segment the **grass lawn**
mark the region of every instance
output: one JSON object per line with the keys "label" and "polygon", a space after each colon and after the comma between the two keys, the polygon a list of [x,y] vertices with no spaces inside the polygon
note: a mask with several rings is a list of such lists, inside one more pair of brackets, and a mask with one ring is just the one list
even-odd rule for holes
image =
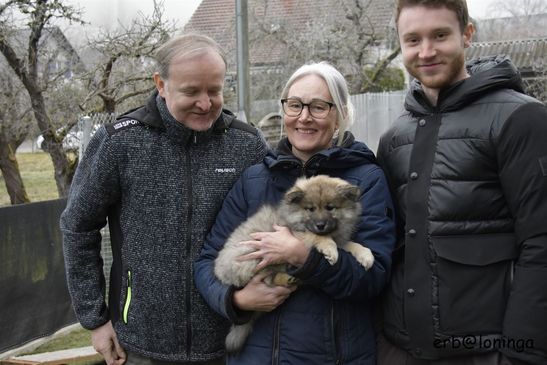
{"label": "grass lawn", "polygon": [[[56,184],[54,179],[53,164],[49,154],[42,152],[34,153],[17,153],[16,156],[24,184],[28,195],[31,202],[35,202],[49,200],[58,198]],[[2,175],[0,173],[0,206],[5,206],[10,205],[10,201]]]}

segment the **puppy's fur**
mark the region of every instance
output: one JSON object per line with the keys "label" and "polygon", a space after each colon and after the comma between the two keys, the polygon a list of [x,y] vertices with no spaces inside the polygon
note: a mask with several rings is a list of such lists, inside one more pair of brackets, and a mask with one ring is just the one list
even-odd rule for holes
{"label": "puppy's fur", "polygon": [[[370,249],[350,241],[361,211],[359,188],[341,179],[319,175],[308,179],[304,178],[298,179],[294,186],[288,190],[277,207],[265,205],[246,221],[241,224],[231,235],[215,261],[214,272],[218,279],[225,284],[243,288],[255,274],[255,270],[258,260],[236,261],[237,257],[252,252],[253,248],[237,243],[251,239],[250,234],[256,232],[272,232],[274,224],[288,227],[294,235],[309,247],[315,247],[326,259],[332,265],[338,261],[338,247],[350,252],[367,271],[373,264],[374,258]],[[248,323],[241,325],[233,325],[226,339],[226,348],[228,352],[238,352],[244,344],[258,315],[256,312]],[[264,269],[271,273],[266,282],[270,284],[281,285],[297,284],[297,280],[286,273],[286,265],[272,265]]]}

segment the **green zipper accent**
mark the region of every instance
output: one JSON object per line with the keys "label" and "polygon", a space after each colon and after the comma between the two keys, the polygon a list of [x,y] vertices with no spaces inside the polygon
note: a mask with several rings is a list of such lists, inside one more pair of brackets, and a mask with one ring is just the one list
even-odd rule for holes
{"label": "green zipper accent", "polygon": [[127,288],[127,292],[123,313],[123,320],[126,325],[128,322],[128,313],[132,295],[131,282],[131,271],[128,271]]}

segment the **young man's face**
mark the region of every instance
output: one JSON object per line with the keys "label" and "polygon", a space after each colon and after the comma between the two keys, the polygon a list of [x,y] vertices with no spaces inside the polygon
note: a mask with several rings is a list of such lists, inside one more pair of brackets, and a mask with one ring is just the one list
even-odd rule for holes
{"label": "young man's face", "polygon": [[440,89],[468,77],[465,67],[464,49],[470,45],[471,40],[474,29],[472,24],[468,24],[462,34],[456,13],[445,7],[435,8],[418,5],[403,8],[400,14],[397,25],[404,63],[409,73],[421,82],[425,93],[436,100]]}
{"label": "young man's face", "polygon": [[169,76],[167,80],[162,79],[158,73],[154,74],[154,79],[159,93],[165,100],[168,110],[176,120],[190,129],[198,131],[204,131],[210,128],[221,113],[223,104],[223,90],[226,68],[222,57],[211,49],[174,58],[169,67]]}

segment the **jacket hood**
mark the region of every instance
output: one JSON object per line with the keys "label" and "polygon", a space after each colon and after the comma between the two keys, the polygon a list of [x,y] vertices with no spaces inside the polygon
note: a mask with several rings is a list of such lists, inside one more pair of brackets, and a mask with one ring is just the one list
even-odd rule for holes
{"label": "jacket hood", "polygon": [[507,56],[502,55],[498,56],[489,56],[471,60],[465,64],[470,77],[455,83],[441,90],[439,94],[437,106],[433,108],[423,91],[421,83],[416,79],[412,81],[410,88],[405,100],[405,109],[413,113],[422,115],[429,114],[435,109],[442,112],[457,110],[490,92],[502,89],[512,89],[523,93],[523,84],[518,70]]}
{"label": "jacket hood", "polygon": [[316,168],[333,170],[340,169],[346,169],[357,165],[368,164],[378,164],[374,154],[364,143],[356,141],[351,132],[346,132],[341,145],[332,147],[321,151],[312,156],[305,164],[292,154],[292,146],[287,137],[283,138],[279,143],[276,150],[270,150],[264,160],[265,164],[270,170],[296,168],[301,169],[305,167],[311,168],[311,166]]}

